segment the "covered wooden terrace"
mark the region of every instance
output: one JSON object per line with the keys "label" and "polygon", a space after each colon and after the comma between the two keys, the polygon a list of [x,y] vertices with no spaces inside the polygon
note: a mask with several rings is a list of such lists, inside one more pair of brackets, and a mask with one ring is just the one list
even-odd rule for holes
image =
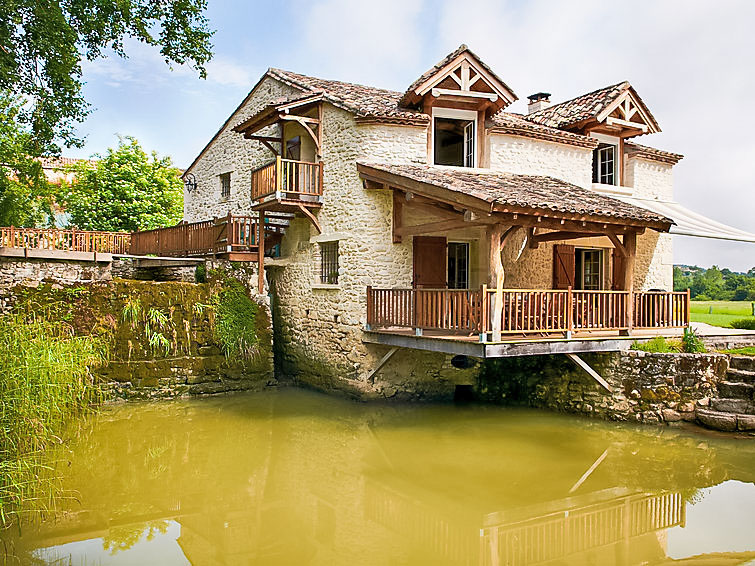
{"label": "covered wooden terrace", "polygon": [[[485,234],[486,249],[479,250],[487,270],[486,279],[475,289],[424,288],[415,271],[413,288],[367,288],[367,340],[393,345],[423,343],[422,350],[439,348],[416,338],[423,337],[483,345],[460,349],[488,356],[510,349],[484,346],[514,342],[542,342],[552,344],[568,341],[584,341],[584,351],[615,350],[628,347],[620,337],[642,333],[665,333],[673,336],[689,325],[689,293],[639,291],[634,288],[637,239],[647,229],[668,232],[670,219],[553,178],[419,165],[391,165],[360,163],[358,169],[367,189],[392,191],[393,204],[393,242],[400,243],[404,237],[437,234],[474,227]],[[539,288],[523,289],[506,287],[502,253],[517,234],[523,248],[537,249],[542,243],[604,238],[615,248],[614,289]],[[553,267],[554,283],[560,270],[569,269],[555,256]],[[419,224],[407,222],[409,210],[421,212]],[[378,333],[415,340],[377,339]],[[566,351],[573,347],[551,346]]]}

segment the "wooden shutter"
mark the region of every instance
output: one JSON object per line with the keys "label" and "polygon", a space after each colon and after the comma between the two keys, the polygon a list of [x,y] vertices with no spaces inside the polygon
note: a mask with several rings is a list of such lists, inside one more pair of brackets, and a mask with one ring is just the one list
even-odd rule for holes
{"label": "wooden shutter", "polygon": [[569,286],[574,287],[575,277],[575,247],[571,245],[554,245],[553,270],[553,289],[567,289]]}
{"label": "wooden shutter", "polygon": [[619,253],[614,248],[612,255],[613,259],[612,266],[612,272],[611,289],[616,291],[620,290],[624,290],[625,257]]}
{"label": "wooden shutter", "polygon": [[418,236],[413,238],[413,259],[414,277],[413,284],[415,288],[447,288],[447,265],[446,250],[447,242],[445,237]]}

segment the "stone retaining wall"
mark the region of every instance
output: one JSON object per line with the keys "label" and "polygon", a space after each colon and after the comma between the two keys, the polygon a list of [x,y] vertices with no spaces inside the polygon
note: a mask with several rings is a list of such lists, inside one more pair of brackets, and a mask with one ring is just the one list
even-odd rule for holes
{"label": "stone retaining wall", "polygon": [[608,393],[583,371],[563,356],[545,356],[487,361],[478,379],[476,390],[480,398],[499,403],[525,405],[565,412],[585,414],[605,419],[651,423],[672,422],[695,419],[695,402],[700,401],[704,403],[712,396],[716,396],[718,382],[724,379],[728,366],[728,357],[721,354],[659,354],[630,351],[611,353],[584,355],[583,359],[593,367],[611,386],[612,392]]}

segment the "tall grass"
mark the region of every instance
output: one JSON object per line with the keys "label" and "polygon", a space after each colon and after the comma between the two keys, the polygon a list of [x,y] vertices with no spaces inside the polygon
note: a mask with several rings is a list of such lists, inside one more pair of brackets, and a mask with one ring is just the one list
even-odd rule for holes
{"label": "tall grass", "polygon": [[10,314],[0,317],[0,525],[7,526],[20,518],[42,514],[53,504],[55,496],[53,469],[45,462],[44,451],[53,445],[62,442],[60,436],[68,418],[100,401],[103,394],[94,382],[92,369],[107,359],[106,339],[88,336],[75,336],[69,324],[46,319],[42,313],[32,314]]}

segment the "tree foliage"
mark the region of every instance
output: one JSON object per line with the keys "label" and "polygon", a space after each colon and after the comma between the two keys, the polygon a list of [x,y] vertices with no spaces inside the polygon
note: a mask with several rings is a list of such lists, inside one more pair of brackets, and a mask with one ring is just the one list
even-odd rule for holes
{"label": "tree foliage", "polygon": [[48,185],[40,161],[32,157],[38,154],[37,145],[30,131],[19,123],[18,118],[23,109],[18,98],[5,95],[0,90],[0,226],[9,226],[32,227],[49,219]]}
{"label": "tree foliage", "polygon": [[689,288],[692,297],[701,300],[718,300],[755,301],[755,268],[751,269],[746,273],[736,273],[726,268],[720,269],[716,266],[706,269],[698,267],[688,267],[674,266],[674,290],[683,291]]}
{"label": "tree foliage", "polygon": [[118,148],[110,148],[105,156],[99,156],[96,165],[85,162],[78,163],[68,168],[75,175],[71,183],[63,183],[57,198],[70,217],[70,223],[82,229],[118,231],[135,231],[173,225],[181,220],[183,211],[183,184],[179,176],[180,171],[173,167],[169,157],[159,157],[155,151],[149,157],[134,137],[119,138]]}
{"label": "tree foliage", "polygon": [[211,58],[210,30],[204,15],[207,0],[0,0],[0,89],[12,95],[21,96],[26,104],[18,118],[29,126],[31,134],[40,144],[38,150],[58,138],[69,145],[80,144],[75,135],[75,125],[88,114],[89,108],[82,95],[82,59],[93,60],[103,56],[104,51],[108,49],[125,58],[124,39],[130,38],[159,48],[167,63],[187,64],[205,76],[204,64]]}

